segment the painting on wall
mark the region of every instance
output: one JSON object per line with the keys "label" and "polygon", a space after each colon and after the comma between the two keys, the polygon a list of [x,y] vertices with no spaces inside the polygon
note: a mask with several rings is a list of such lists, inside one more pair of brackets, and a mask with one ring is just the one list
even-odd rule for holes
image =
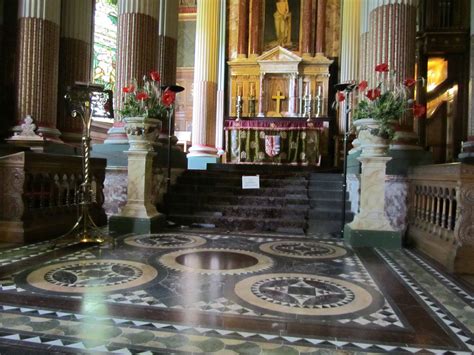
{"label": "painting on wall", "polygon": [[299,47],[300,19],[300,12],[301,0],[265,0],[265,15],[264,38],[264,46],[266,51],[279,45],[291,50],[297,51]]}

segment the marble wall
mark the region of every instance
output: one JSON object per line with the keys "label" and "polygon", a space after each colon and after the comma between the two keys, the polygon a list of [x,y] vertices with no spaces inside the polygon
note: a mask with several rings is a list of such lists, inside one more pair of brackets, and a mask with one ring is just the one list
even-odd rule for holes
{"label": "marble wall", "polygon": [[[398,175],[387,175],[385,178],[385,214],[394,230],[406,232],[408,223],[408,200],[409,182],[407,177]],[[359,209],[360,189],[360,175],[356,174],[347,174],[347,189],[351,203],[351,211],[357,213]]]}
{"label": "marble wall", "polygon": [[[127,192],[128,176],[127,167],[110,167],[106,169],[106,175],[104,185],[104,207],[105,211],[108,216],[119,214],[127,201]],[[153,173],[152,194],[152,201],[154,205],[161,204],[163,201],[163,197],[166,192],[166,178],[167,170],[164,168],[156,168]],[[173,184],[176,181],[177,177],[182,174],[183,169],[172,169],[171,174],[171,180]]]}

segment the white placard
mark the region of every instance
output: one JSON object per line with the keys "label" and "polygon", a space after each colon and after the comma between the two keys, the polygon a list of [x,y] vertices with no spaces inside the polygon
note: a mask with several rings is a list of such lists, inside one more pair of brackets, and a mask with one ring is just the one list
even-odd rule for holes
{"label": "white placard", "polygon": [[259,189],[260,187],[260,179],[259,175],[255,175],[257,176],[242,176],[242,189]]}

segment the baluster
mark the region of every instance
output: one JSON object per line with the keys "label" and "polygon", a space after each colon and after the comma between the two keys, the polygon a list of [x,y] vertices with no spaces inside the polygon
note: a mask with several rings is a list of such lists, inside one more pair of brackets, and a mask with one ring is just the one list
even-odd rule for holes
{"label": "baluster", "polygon": [[75,205],[75,201],[76,187],[77,183],[76,178],[74,173],[72,173],[70,179],[70,190],[69,194],[68,203],[69,206],[74,205]]}
{"label": "baluster", "polygon": [[452,189],[451,191],[452,197],[452,202],[453,200],[452,207],[452,215],[450,219],[450,230],[453,230],[454,232],[456,222],[457,214],[457,199],[456,189]]}
{"label": "baluster", "polygon": [[432,199],[430,215],[430,222],[431,224],[435,224],[435,213],[437,206],[437,202],[436,187],[431,187],[430,189],[431,191]]}
{"label": "baluster", "polygon": [[413,208],[410,214],[410,219],[414,221],[415,220],[416,220],[417,215],[418,203],[417,186],[415,186],[412,191],[414,192],[413,195]]}
{"label": "baluster", "polygon": [[429,211],[429,205],[430,201],[429,196],[429,191],[427,186],[424,186],[424,193],[425,197],[424,210],[423,219],[426,223],[428,221]]}
{"label": "baluster", "polygon": [[53,179],[51,198],[50,205],[51,207],[56,206],[61,206],[61,186],[59,182],[60,179],[58,173],[54,174]]}
{"label": "baluster", "polygon": [[443,194],[443,190],[440,186],[438,189],[437,195],[438,193],[438,206],[436,216],[436,224],[441,227],[442,226],[441,223],[442,210],[444,203]]}
{"label": "baluster", "polygon": [[447,222],[447,229],[451,230],[452,228],[451,229],[453,215],[454,201],[452,193],[452,190],[450,190],[449,193],[449,206]]}

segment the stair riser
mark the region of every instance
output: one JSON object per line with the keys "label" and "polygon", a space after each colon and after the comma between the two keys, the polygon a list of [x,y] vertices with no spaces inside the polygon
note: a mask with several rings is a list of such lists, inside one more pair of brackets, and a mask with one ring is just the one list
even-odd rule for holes
{"label": "stair riser", "polygon": [[240,205],[255,205],[264,206],[266,205],[276,207],[280,206],[287,207],[292,205],[309,206],[309,201],[306,196],[285,198],[272,196],[272,197],[239,196],[211,195],[205,195],[195,194],[197,195],[187,194],[185,195],[181,194],[172,196],[166,195],[164,201],[175,200],[185,203],[208,204],[227,204],[235,206]]}
{"label": "stair riser", "polygon": [[307,212],[306,210],[302,211],[297,210],[275,209],[258,209],[234,207],[226,208],[216,208],[211,206],[203,207],[198,206],[192,207],[188,205],[182,206],[170,207],[169,212],[171,214],[202,214],[208,212],[217,216],[232,217],[238,217],[258,219],[265,218],[265,219],[278,218],[293,218],[302,219],[306,218]]}
{"label": "stair riser", "polygon": [[304,187],[286,188],[271,188],[249,189],[242,189],[238,187],[205,186],[191,185],[180,185],[172,188],[171,191],[173,193],[182,193],[186,192],[195,194],[196,193],[204,194],[202,193],[222,193],[238,195],[245,196],[276,196],[283,197],[287,195],[291,195],[296,194],[306,195],[306,190]]}

